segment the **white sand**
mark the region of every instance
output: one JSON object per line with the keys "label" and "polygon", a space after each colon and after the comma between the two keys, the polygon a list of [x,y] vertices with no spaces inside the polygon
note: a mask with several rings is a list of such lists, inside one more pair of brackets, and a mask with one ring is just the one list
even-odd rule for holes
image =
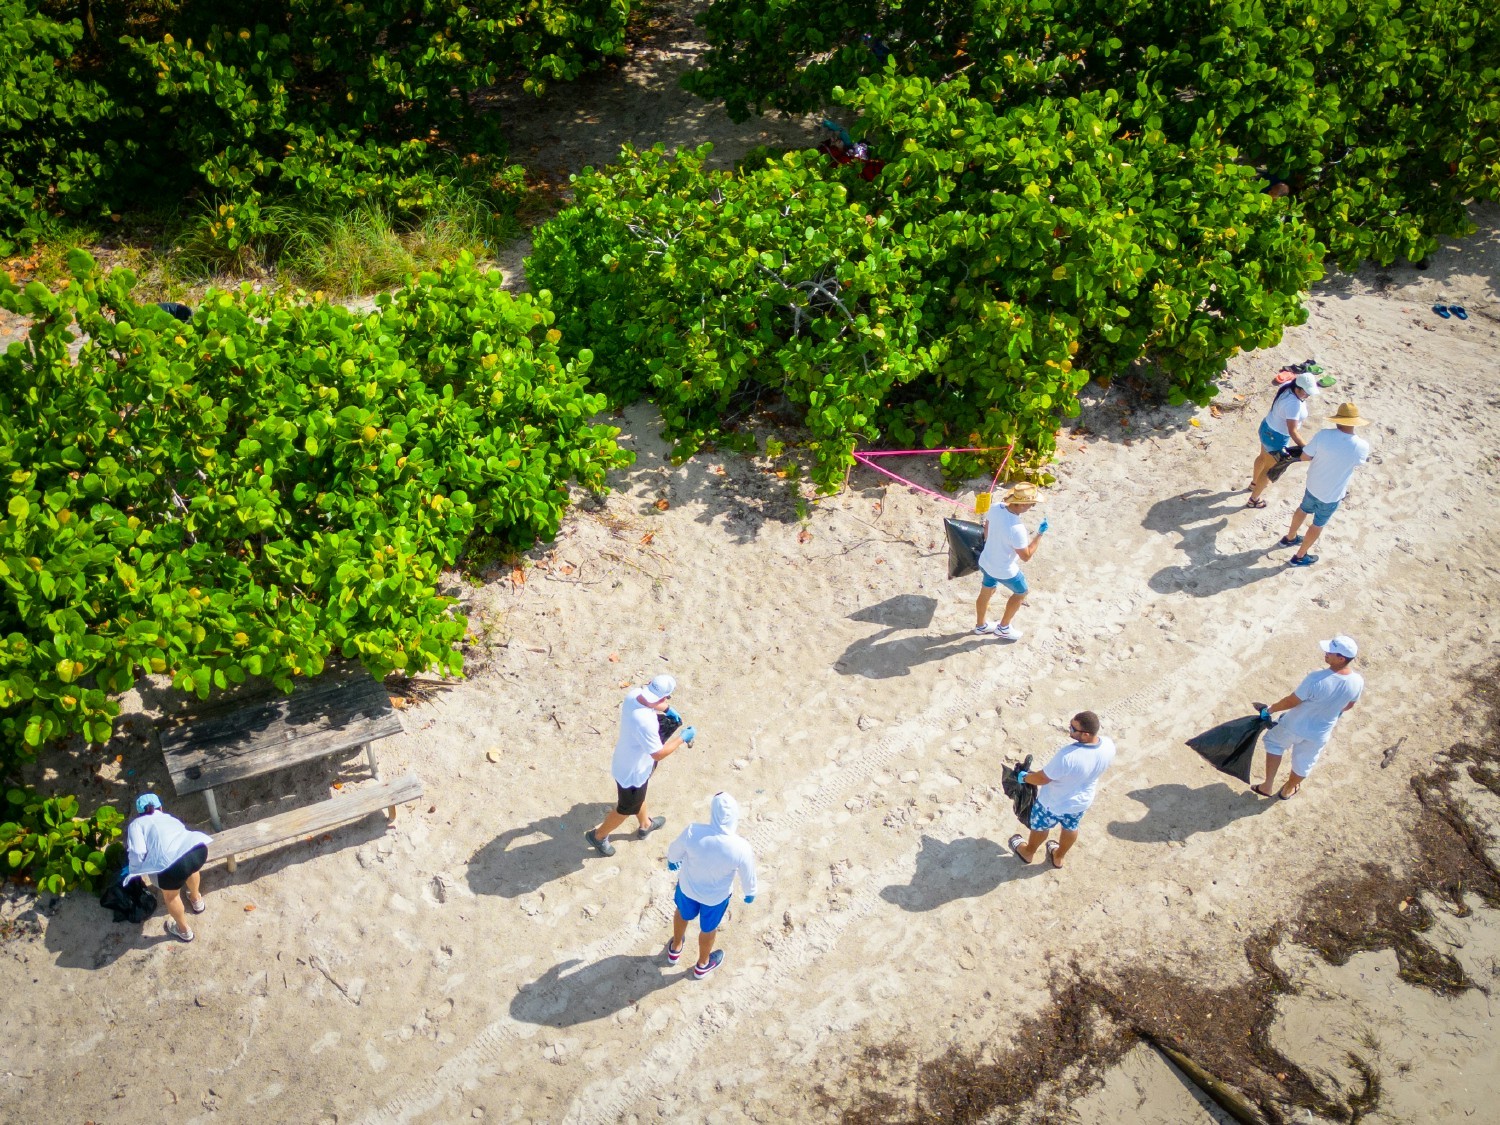
{"label": "white sand", "polygon": [[[0,1121],[567,1121],[809,1119],[809,1087],[862,1045],[900,1039],[923,1055],[949,1046],[1004,1045],[1010,1026],[1045,1003],[1049,967],[1074,959],[1096,974],[1147,956],[1211,984],[1246,974],[1242,941],[1252,931],[1296,914],[1296,893],[1328,874],[1409,856],[1407,778],[1455,737],[1448,705],[1462,671],[1494,661],[1499,524],[1493,425],[1500,414],[1496,216],[1425,271],[1378,271],[1318,287],[1309,321],[1276,349],[1235,359],[1219,416],[1179,409],[1125,414],[1121,391],[1094,396],[1083,419],[1096,436],[1064,439],[1058,484],[1046,497],[1053,530],[1029,573],[1031,599],[1015,646],[969,637],[975,581],[945,580],[940,504],[857,472],[851,490],[815,506],[804,541],[785,483],[743,459],[706,455],[676,469],[665,462],[653,414],[630,410],[621,424],[639,457],[600,512],[576,512],[522,583],[500,578],[466,595],[483,640],[469,681],[406,714],[407,733],[382,747],[386,768],[414,770],[429,794],[388,833],[377,819],[243,862],[233,878],[214,868],[198,942],[163,940],[158,915],[140,935],[78,896],[21,922],[41,931],[0,946],[0,989],[9,997]],[[1300,495],[1297,468],[1272,491],[1263,513],[1242,510],[1269,375],[1281,363],[1316,356],[1341,384],[1313,410],[1318,420],[1345,396],[1378,422],[1364,431],[1375,447],[1319,547],[1324,561],[1305,573],[1267,552]],[[1277,698],[1320,662],[1315,641],[1340,630],[1362,642],[1367,700],[1343,724],[1321,767],[1295,802],[1262,802],[1197,760],[1184,738],[1241,712],[1252,698]],[[660,955],[672,906],[664,847],[719,788],[735,793],[759,854],[764,890],[722,932],[725,967],[706,983],[669,968]],[[1003,842],[1015,830],[998,788],[1000,761],[1061,743],[1065,718],[1083,707],[1099,711],[1122,753],[1085,825],[1085,838],[1062,873],[1020,866]],[[609,759],[622,687],[670,670],[679,679],[678,707],[700,731],[699,743],[666,763],[652,784],[668,830],[609,859],[591,856],[580,836],[605,810]],[[1362,1002],[1481,1038],[1482,998],[1455,1003],[1399,992]],[[1418,1069],[1386,1077],[1399,1105],[1427,1105],[1428,1121],[1493,1103],[1494,1066],[1473,1080],[1492,1100],[1422,1101],[1439,1077]],[[1333,1066],[1359,1021],[1288,1010],[1287,1035]],[[121,737],[118,791],[165,783],[155,744]],[[1469,322],[1441,321],[1426,310],[1438,298],[1465,303]],[[222,799],[231,824],[260,789]],[[304,772],[291,781],[304,800],[328,778]],[[197,798],[168,803],[190,821],[204,818]]]}

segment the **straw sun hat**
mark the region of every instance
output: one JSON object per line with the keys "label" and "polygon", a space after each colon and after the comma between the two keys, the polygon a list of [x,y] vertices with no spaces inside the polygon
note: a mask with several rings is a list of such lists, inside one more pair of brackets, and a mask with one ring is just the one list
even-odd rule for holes
{"label": "straw sun hat", "polygon": [[1340,405],[1338,409],[1328,420],[1333,424],[1338,426],[1359,427],[1370,424],[1370,420],[1361,416],[1359,409],[1355,404],[1346,402]]}
{"label": "straw sun hat", "polygon": [[1039,491],[1036,485],[1028,482],[1024,482],[1015,485],[1008,490],[1003,497],[1003,501],[1006,505],[1015,504],[1035,504],[1039,502]]}

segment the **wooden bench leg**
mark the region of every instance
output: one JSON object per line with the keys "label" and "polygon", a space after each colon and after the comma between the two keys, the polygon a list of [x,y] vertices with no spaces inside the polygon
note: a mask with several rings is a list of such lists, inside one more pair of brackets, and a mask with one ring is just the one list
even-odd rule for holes
{"label": "wooden bench leg", "polygon": [[213,790],[210,786],[203,791],[211,825],[215,831],[222,831],[222,825]]}
{"label": "wooden bench leg", "polygon": [[378,781],[381,777],[377,759],[374,752],[372,743],[365,743],[363,746],[372,775]]}
{"label": "wooden bench leg", "polygon": [[388,823],[394,823],[397,815],[397,806],[394,805],[387,808]]}
{"label": "wooden bench leg", "polygon": [[237,866],[236,857],[231,854],[226,859],[226,871],[231,874],[235,873]]}

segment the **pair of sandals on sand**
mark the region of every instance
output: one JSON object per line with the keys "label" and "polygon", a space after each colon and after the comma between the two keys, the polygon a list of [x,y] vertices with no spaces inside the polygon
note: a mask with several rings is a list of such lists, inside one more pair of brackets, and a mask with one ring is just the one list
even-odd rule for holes
{"label": "pair of sandals on sand", "polygon": [[[1048,840],[1045,847],[1045,853],[1053,869],[1060,869],[1063,865],[1055,860],[1055,854],[1061,846],[1058,840]],[[1024,863],[1032,863],[1020,855],[1018,849],[1020,844],[1024,842],[1023,834],[1017,833],[1009,839],[1008,844],[1018,860]]]}
{"label": "pair of sandals on sand", "polygon": [[1432,308],[1433,312],[1445,319],[1455,317],[1461,320],[1468,320],[1468,315],[1464,306],[1456,305],[1435,304]]}

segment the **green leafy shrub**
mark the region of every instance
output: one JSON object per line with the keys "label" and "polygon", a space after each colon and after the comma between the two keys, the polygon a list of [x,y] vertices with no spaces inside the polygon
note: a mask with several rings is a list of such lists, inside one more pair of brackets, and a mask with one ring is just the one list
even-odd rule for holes
{"label": "green leafy shrub", "polygon": [[1228,356],[1278,341],[1283,327],[1306,319],[1299,295],[1321,273],[1311,232],[1288,209],[1261,192],[1253,174],[1204,129],[1185,147],[1167,141],[1154,122],[1126,130],[1113,93],[1057,100],[1037,93],[1053,72],[1027,64],[1004,90],[993,81],[981,97],[964,81],[864,82],[844,99],[860,114],[873,145],[892,159],[872,184],[814,152],[795,153],[735,172],[705,172],[705,149],[676,156],[625,151],[620,169],[577,177],[575,206],[537,230],[527,276],[556,295],[563,338],[594,343],[594,381],[619,402],[647,394],[657,402],[680,457],[729,432],[762,393],[784,395],[805,417],[817,484],[829,489],[841,481],[856,442],[889,439],[901,444],[1017,446],[1016,464],[1038,464],[1051,454],[1059,418],[1077,413],[1077,393],[1092,369],[1115,375],[1146,359],[1169,378],[1174,402],[1207,402]]}
{"label": "green leafy shrub", "polygon": [[1241,159],[1288,183],[1321,242],[1341,265],[1422,258],[1445,236],[1469,233],[1466,201],[1500,194],[1500,20],[1462,0],[971,0],[913,0],[830,5],[812,0],[715,0],[700,18],[710,45],[703,67],[684,83],[705,97],[722,97],[735,117],[771,109],[804,112],[828,107],[838,87],[853,88],[861,78],[897,83],[911,76],[937,82],[962,71],[977,89],[1022,61],[1057,64],[1047,91],[1055,98],[1116,91],[1128,119],[1153,120],[1170,141],[1188,147],[1199,134],[1235,147]]}
{"label": "green leafy shrub", "polygon": [[560,360],[548,301],[513,297],[468,259],[421,278],[368,314],[270,292],[210,293],[188,327],[132,300],[129,271],[100,275],[86,255],[76,254],[72,283],[54,294],[34,282],[23,291],[0,279],[0,306],[33,319],[31,334],[0,357],[0,480],[5,481],[0,536],[0,735],[9,749],[0,766],[50,740],[77,733],[96,743],[109,736],[121,693],[142,673],[169,674],[175,687],[200,694],[260,675],[291,691],[295,677],[319,673],[331,653],[359,660],[377,677],[396,669],[459,672],[464,621],[434,586],[476,531],[515,549],[554,534],[568,500],[567,480],[602,488],[606,471],[624,460],[612,429],[589,422],[604,400],[587,389],[587,355]]}
{"label": "green leafy shrub", "polygon": [[0,824],[0,855],[5,856],[5,869],[10,875],[33,883],[39,891],[59,894],[74,888],[93,890],[106,870],[106,852],[122,833],[123,816],[110,805],[101,806],[89,818],[79,817],[76,797],[68,796],[44,798],[29,789],[14,787],[7,789],[5,818]]}
{"label": "green leafy shrub", "polygon": [[513,79],[538,92],[554,81],[569,80],[622,50],[629,0],[490,0],[478,5],[457,0],[374,0],[332,5],[290,0],[133,0],[106,6],[73,4],[57,0],[0,0],[0,188],[0,237],[13,241],[32,230],[31,214],[37,207],[74,214],[101,213],[201,194],[219,211],[202,233],[219,255],[232,260],[276,239],[275,205],[292,198],[301,211],[336,213],[374,208],[398,218],[425,216],[438,203],[443,181],[461,166],[468,191],[494,187],[498,206],[510,200],[514,184],[499,168],[504,146],[499,115],[478,112],[476,91]]}

